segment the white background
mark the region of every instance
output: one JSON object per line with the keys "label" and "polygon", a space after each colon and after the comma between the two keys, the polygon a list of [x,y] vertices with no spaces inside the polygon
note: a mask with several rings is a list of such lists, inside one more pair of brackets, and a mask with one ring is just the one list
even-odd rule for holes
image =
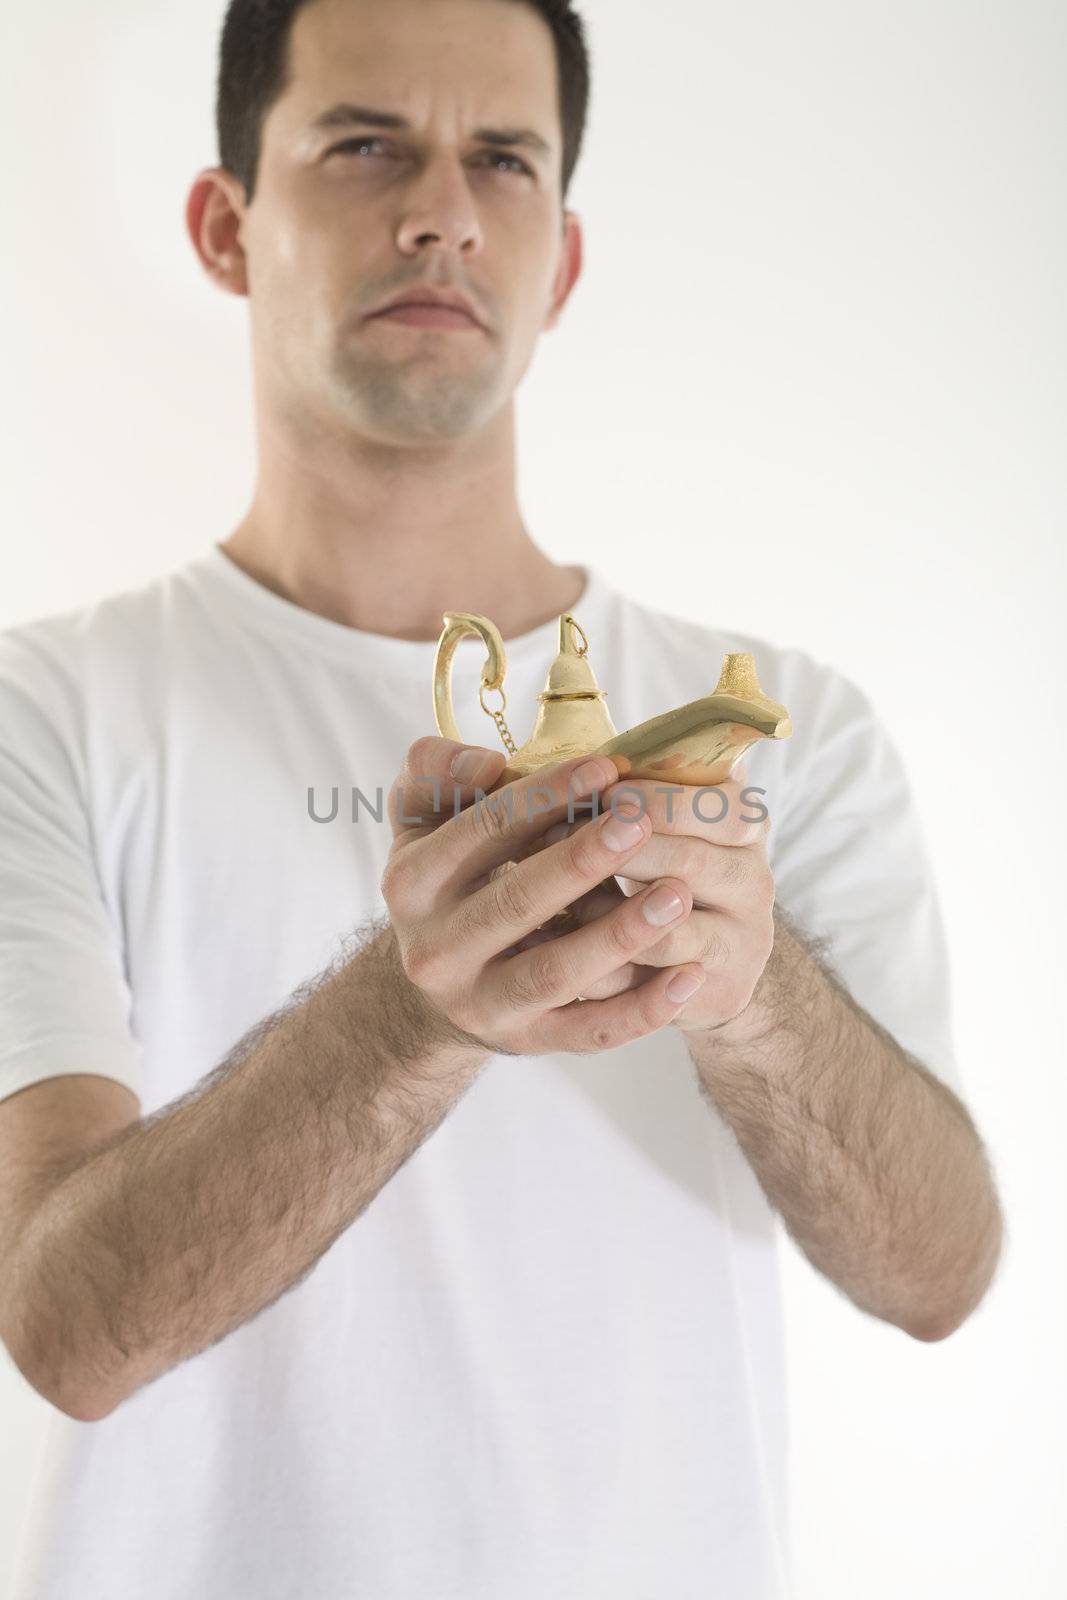
{"label": "white background", "polygon": [[[868,690],[907,758],[934,858],[952,947],[958,1049],[968,1103],[994,1158],[1009,1224],[1005,1261],[984,1307],[951,1339],[927,1347],[857,1311],[788,1246],[794,1526],[798,1600],[1059,1598],[1065,1583],[1065,1111],[1062,1003],[1065,424],[1064,187],[1067,14],[1056,0],[712,3],[698,0],[584,0],[595,64],[592,122],[571,200],[586,225],[585,276],[520,391],[521,500],[533,536],[561,562],[587,558],[650,605],[814,651]],[[226,536],[246,508],[253,467],[245,304],[209,287],[184,236],[183,205],[194,171],[213,162],[212,99],[219,2],[54,4],[9,8],[4,34],[4,329],[1,625],[67,606],[148,577]],[[6,1585],[44,1406],[7,1363],[0,1372],[0,1594]]]}

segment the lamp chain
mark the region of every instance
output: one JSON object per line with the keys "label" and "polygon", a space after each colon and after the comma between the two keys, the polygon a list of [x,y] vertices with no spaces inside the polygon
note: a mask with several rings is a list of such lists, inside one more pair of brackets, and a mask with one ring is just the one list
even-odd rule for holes
{"label": "lamp chain", "polygon": [[479,701],[483,710],[496,724],[502,741],[509,755],[514,756],[518,753],[518,748],[513,739],[503,714],[506,707],[506,698],[503,688],[499,686],[498,691],[501,697],[501,705],[499,709],[493,710],[485,704],[486,685],[482,683],[479,693]]}

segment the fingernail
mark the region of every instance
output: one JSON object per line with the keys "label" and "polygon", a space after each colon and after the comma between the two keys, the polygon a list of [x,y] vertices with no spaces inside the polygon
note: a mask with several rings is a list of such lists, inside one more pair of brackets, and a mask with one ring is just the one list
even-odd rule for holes
{"label": "fingernail", "polygon": [[608,812],[609,820],[603,825],[602,832],[604,842],[611,851],[620,852],[630,848],[639,842],[643,836],[642,822],[640,818],[632,820],[624,813],[618,815]]}
{"label": "fingernail", "polygon": [[668,984],[666,992],[669,999],[674,1002],[680,1003],[690,998],[705,981],[704,975],[698,975],[691,972],[677,974]]}
{"label": "fingernail", "polygon": [[451,776],[459,783],[465,786],[474,785],[484,766],[484,775],[488,777],[488,767],[487,752],[474,748],[462,750],[453,760],[450,769]]}
{"label": "fingernail", "polygon": [[572,773],[571,784],[575,797],[583,797],[589,795],[598,787],[605,787],[609,781],[604,763],[594,760],[584,763]]}
{"label": "fingernail", "polygon": [[675,919],[684,908],[684,902],[677,892],[667,886],[660,886],[644,899],[641,906],[642,913],[646,921],[654,926],[660,926]]}

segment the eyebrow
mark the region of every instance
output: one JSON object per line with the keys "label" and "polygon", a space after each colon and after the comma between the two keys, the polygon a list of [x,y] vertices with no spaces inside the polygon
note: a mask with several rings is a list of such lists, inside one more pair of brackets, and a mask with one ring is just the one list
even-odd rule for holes
{"label": "eyebrow", "polygon": [[[333,106],[316,117],[310,125],[313,130],[329,130],[357,125],[407,131],[411,130],[411,122],[397,114],[344,102]],[[501,147],[525,147],[547,157],[552,157],[552,148],[544,138],[534,130],[521,128],[501,129],[482,128],[474,131],[472,137],[479,141]]]}

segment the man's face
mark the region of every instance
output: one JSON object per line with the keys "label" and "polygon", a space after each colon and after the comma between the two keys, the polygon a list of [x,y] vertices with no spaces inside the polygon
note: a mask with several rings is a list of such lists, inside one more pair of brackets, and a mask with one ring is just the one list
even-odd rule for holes
{"label": "man's face", "polygon": [[[506,404],[528,366],[540,331],[551,326],[581,267],[578,220],[560,209],[561,144],[555,48],[549,25],[531,7],[508,0],[313,0],[293,20],[288,86],[265,118],[254,199],[241,224],[258,372],[273,410],[307,436],[353,429],[382,443],[425,445],[462,436],[485,425]],[[367,313],[400,292],[427,285],[459,291],[471,301],[484,326],[420,327]],[[341,104],[403,116],[408,128],[381,128],[361,121],[316,128],[317,119]],[[492,145],[474,134],[482,129],[535,131],[549,149]]]}

